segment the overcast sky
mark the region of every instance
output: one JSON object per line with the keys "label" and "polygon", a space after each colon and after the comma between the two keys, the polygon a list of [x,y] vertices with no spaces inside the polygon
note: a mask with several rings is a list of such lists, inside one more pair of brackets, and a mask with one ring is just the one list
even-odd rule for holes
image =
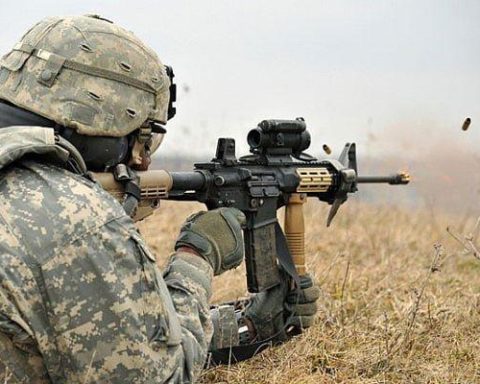
{"label": "overcast sky", "polygon": [[[1,9],[0,20],[1,29],[0,52],[7,52],[27,28],[44,16],[97,13],[133,31],[157,52],[163,61],[173,66],[179,86],[178,114],[168,125],[168,134],[162,150],[171,153],[213,154],[217,136],[235,136],[241,149],[247,132],[263,119],[305,117],[312,134],[312,153],[319,153],[322,143],[328,143],[338,151],[346,140],[359,143],[359,152],[373,154],[392,149],[419,152],[428,150],[430,143],[440,141],[454,142],[469,150],[480,144],[480,0],[446,1],[437,0],[409,1],[292,1],[286,0],[172,1],[40,0],[24,2],[0,0]],[[459,127],[467,116],[472,118],[471,132],[462,133]]]}

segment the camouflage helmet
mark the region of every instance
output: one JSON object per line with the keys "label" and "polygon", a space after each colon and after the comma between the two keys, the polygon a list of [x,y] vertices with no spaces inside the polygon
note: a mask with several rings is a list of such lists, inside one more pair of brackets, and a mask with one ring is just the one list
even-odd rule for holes
{"label": "camouflage helmet", "polygon": [[54,121],[60,125],[72,128],[82,135],[119,137],[126,136],[140,127],[147,121],[163,124],[169,119],[170,78],[166,69],[155,53],[130,32],[98,16],[75,16],[61,18],[57,17],[44,19],[31,28],[15,46],[0,62],[0,98]]}

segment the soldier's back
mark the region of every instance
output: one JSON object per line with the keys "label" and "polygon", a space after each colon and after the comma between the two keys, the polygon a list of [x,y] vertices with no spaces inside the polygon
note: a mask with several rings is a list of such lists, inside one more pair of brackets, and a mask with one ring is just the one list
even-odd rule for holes
{"label": "soldier's back", "polygon": [[136,350],[136,345],[148,344],[148,333],[157,328],[157,320],[165,312],[157,286],[153,260],[146,260],[142,242],[133,224],[120,205],[90,180],[52,165],[25,160],[0,169],[0,335],[8,336],[11,342],[0,342],[0,360],[6,362],[13,359],[10,365],[19,370],[17,377],[25,376],[28,382],[94,382],[108,376],[110,382],[133,382],[135,377],[145,373],[144,351]]}

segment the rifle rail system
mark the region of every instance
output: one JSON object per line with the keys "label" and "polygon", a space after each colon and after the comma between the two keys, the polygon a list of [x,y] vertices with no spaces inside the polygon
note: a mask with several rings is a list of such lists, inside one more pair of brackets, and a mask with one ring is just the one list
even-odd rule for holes
{"label": "rifle rail system", "polygon": [[[358,183],[386,183],[391,185],[408,184],[411,179],[407,173],[399,173],[388,176],[358,176],[355,143],[347,143],[338,160],[330,158],[319,160],[303,152],[310,146],[310,135],[302,118],[294,120],[264,120],[248,134],[247,139],[251,154],[237,159],[235,153],[235,140],[230,138],[222,138],[218,140],[216,156],[211,162],[195,164],[193,172],[172,172],[161,170],[138,172],[141,199],[134,220],[140,220],[152,213],[163,199],[203,202],[210,209],[226,206],[236,207],[246,214],[247,224],[244,233],[248,287],[250,292],[259,292],[278,284],[280,278],[277,264],[281,264],[294,279],[306,274],[305,261],[305,226],[303,207],[308,197],[316,197],[332,206],[326,222],[328,227],[340,207],[347,199],[348,194],[356,192]],[[111,194],[119,200],[124,199],[125,191],[124,184],[116,180],[114,173],[95,173],[94,178]],[[285,219],[283,232],[278,224],[276,211],[285,205]]]}

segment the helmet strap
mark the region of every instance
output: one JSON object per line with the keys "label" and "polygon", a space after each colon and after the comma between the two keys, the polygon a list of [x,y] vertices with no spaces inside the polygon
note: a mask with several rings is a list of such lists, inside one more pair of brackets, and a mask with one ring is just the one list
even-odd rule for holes
{"label": "helmet strap", "polygon": [[151,140],[152,136],[152,129],[149,125],[148,127],[142,127],[138,129],[137,133],[134,137],[133,145],[131,151],[131,155],[129,165],[132,166],[137,166],[137,168],[146,169],[149,165],[149,161],[147,158],[147,143]]}

